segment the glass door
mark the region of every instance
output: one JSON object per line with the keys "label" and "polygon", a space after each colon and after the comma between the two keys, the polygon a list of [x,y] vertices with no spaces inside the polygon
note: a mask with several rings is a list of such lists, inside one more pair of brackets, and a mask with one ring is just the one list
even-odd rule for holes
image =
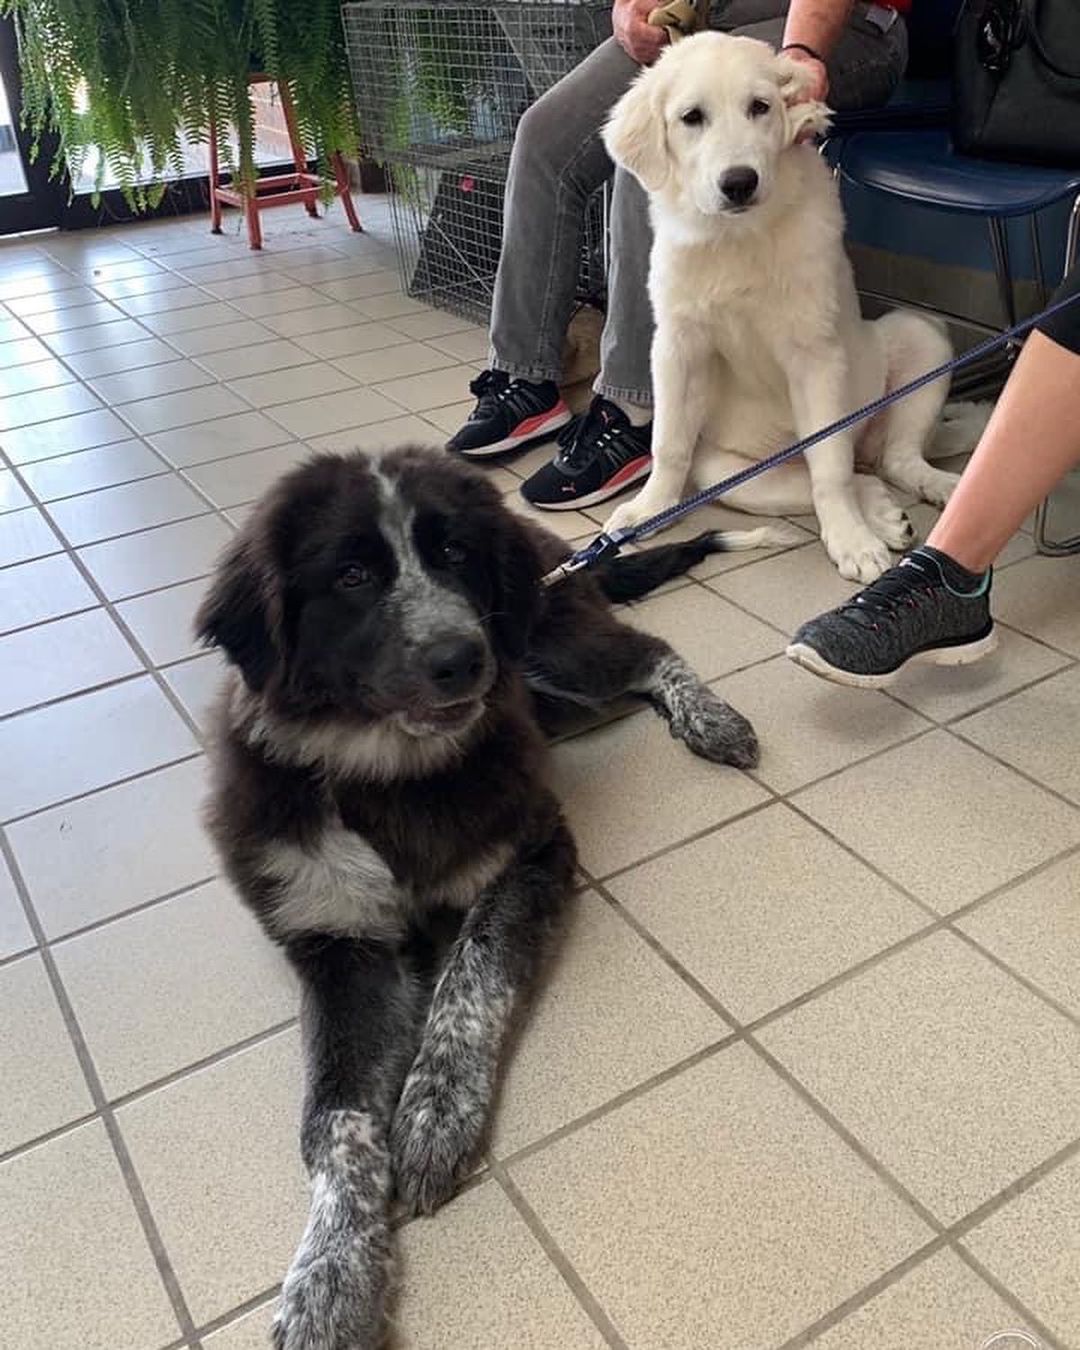
{"label": "glass door", "polygon": [[60,225],[65,197],[64,187],[48,178],[53,146],[44,143],[36,161],[31,164],[28,141],[19,125],[18,118],[20,86],[17,55],[13,26],[10,19],[0,19],[0,235]]}

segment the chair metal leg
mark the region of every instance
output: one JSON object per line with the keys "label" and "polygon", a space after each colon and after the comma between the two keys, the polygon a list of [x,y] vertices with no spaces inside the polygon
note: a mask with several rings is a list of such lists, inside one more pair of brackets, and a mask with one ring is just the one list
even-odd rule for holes
{"label": "chair metal leg", "polygon": [[996,278],[1003,310],[1007,320],[1006,327],[1012,327],[1016,321],[1014,292],[1013,288],[1005,222],[999,217],[988,217],[988,223]]}
{"label": "chair metal leg", "polygon": [[[1035,513],[1033,537],[1038,553],[1047,556],[1065,556],[1080,552],[1080,535],[1058,541],[1049,539],[1047,528],[1051,497],[1047,497],[1039,506]],[[1063,274],[1066,277],[1076,263],[1080,238],[1080,194],[1073,203],[1068,226],[1064,259]]]}

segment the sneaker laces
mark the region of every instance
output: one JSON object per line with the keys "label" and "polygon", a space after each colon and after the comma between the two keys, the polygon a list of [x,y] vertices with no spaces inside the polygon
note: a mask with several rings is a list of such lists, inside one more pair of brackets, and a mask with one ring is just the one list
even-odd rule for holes
{"label": "sneaker laces", "polygon": [[595,396],[586,413],[575,416],[558,435],[557,443],[560,448],[557,458],[558,465],[571,474],[582,472],[601,454],[618,468],[624,460],[617,440],[630,426],[629,420],[621,409],[600,396]]}
{"label": "sneaker laces", "polygon": [[914,609],[920,602],[922,597],[937,593],[941,578],[931,575],[914,555],[909,555],[897,567],[890,569],[868,587],[839,607],[837,613],[854,619],[863,624],[874,624],[874,615],[894,613],[902,604]]}
{"label": "sneaker laces", "polygon": [[470,381],[469,390],[479,400],[468,420],[487,420],[495,414],[509,389],[509,378],[503,371],[485,370]]}

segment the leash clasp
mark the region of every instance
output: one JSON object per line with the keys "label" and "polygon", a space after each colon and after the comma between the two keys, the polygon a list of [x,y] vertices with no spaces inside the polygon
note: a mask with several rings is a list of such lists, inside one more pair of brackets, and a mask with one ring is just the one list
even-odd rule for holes
{"label": "leash clasp", "polygon": [[622,539],[603,533],[585,548],[576,552],[540,579],[543,587],[554,586],[578,572],[592,567],[606,558],[617,555],[622,545]]}

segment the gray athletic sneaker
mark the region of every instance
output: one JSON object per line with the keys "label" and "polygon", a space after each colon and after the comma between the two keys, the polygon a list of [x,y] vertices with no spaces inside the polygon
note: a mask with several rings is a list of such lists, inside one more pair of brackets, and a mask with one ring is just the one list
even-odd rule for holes
{"label": "gray athletic sneaker", "polygon": [[991,571],[976,577],[939,552],[922,545],[845,604],[802,625],[786,650],[790,659],[811,672],[839,684],[873,689],[891,684],[906,665],[915,662],[960,666],[977,660],[995,649],[996,636],[989,606]]}

